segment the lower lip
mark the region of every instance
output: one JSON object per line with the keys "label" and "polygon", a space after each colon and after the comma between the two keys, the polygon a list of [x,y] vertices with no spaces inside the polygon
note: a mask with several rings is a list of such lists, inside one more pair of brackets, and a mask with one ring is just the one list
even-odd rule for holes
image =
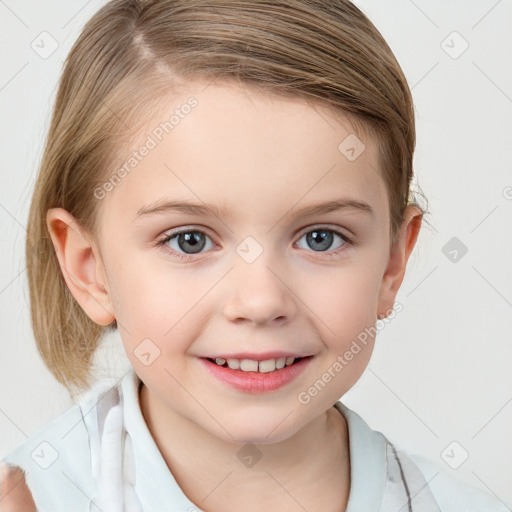
{"label": "lower lip", "polygon": [[211,373],[215,377],[233,387],[241,391],[249,393],[262,393],[278,389],[290,382],[304,371],[312,358],[312,356],[304,358],[290,366],[286,366],[282,369],[264,373],[256,372],[246,372],[239,370],[234,370],[228,367],[222,367],[204,358],[199,359]]}

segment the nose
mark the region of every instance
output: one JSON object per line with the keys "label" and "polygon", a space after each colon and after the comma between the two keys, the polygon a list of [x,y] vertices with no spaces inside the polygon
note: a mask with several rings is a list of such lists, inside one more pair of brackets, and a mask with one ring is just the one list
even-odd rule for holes
{"label": "nose", "polygon": [[227,298],[224,305],[224,314],[227,319],[235,323],[247,322],[261,325],[275,322],[286,323],[292,320],[297,313],[297,300],[285,274],[275,262],[275,258],[266,257],[265,252],[255,261],[249,264],[237,255],[234,259],[234,266],[226,283],[228,287]]}

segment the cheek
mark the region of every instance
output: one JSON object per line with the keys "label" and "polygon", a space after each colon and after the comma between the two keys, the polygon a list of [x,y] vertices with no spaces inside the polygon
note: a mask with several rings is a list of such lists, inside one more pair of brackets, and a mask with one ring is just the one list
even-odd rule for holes
{"label": "cheek", "polygon": [[378,301],[378,294],[381,282],[381,271],[379,265],[368,258],[365,263],[361,258],[361,263],[354,265],[350,264],[336,269],[332,269],[323,275],[315,275],[302,281],[303,287],[300,296],[304,298],[305,303],[321,321],[320,325],[325,324],[322,330],[339,341],[344,341],[353,336],[357,336],[358,332],[370,325],[374,325]]}
{"label": "cheek", "polygon": [[169,316],[180,303],[176,289],[177,285],[164,270],[158,268],[147,259],[134,257],[130,259],[125,256],[118,259],[119,263],[112,267],[109,278],[109,282],[112,286],[112,299],[116,316],[130,331],[140,327],[141,322],[146,319],[145,324],[150,331],[155,324],[155,320],[163,321],[167,318],[171,320]]}
{"label": "cheek", "polygon": [[376,316],[381,271],[375,259],[371,262],[371,258],[361,259],[356,263],[337,269],[328,275],[311,277],[304,285],[301,297],[306,297],[305,303],[315,313],[309,317],[315,319],[315,327],[322,337],[327,353],[327,361],[322,363],[317,377],[333,383],[329,386],[325,398],[336,400],[355,384],[365,369],[369,361],[374,347]]}
{"label": "cheek", "polygon": [[124,268],[115,276],[112,296],[119,329],[128,357],[133,358],[132,352],[145,340],[151,340],[144,342],[150,347],[152,342],[156,347],[155,351],[170,356],[168,360],[172,361],[174,356],[185,351],[202,323],[198,320],[205,295],[212,284],[199,279],[195,279],[186,273],[172,272],[167,268],[158,268],[140,264],[131,269]]}

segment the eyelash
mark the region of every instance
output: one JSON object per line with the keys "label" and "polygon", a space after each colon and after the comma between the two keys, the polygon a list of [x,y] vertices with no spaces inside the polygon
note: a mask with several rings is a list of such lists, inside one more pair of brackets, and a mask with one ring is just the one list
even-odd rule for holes
{"label": "eyelash", "polygon": [[[188,254],[183,254],[167,247],[166,244],[181,234],[186,233],[200,233],[210,238],[209,235],[199,229],[190,228],[177,231],[167,234],[164,238],[157,242],[157,246],[162,248],[167,254],[186,262],[194,259],[194,255]],[[323,226],[315,226],[306,231],[302,232],[299,240],[306,235],[314,231],[327,231],[339,236],[344,242],[342,246],[332,251],[308,251],[310,252],[324,254],[329,257],[333,257],[347,248],[345,247],[355,245],[354,240],[337,230]],[[198,255],[203,253],[197,253]]]}

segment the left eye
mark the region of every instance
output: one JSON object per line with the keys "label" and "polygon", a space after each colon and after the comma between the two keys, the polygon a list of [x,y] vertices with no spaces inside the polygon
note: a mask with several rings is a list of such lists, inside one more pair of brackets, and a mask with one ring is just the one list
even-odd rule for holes
{"label": "left eye", "polygon": [[197,254],[203,250],[207,244],[205,239],[210,240],[211,246],[213,247],[211,240],[204,232],[189,230],[168,235],[163,240],[159,242],[159,245],[163,245],[167,246],[170,241],[169,247],[178,253],[182,251],[187,255]]}
{"label": "left eye", "polygon": [[307,244],[316,252],[323,252],[329,250],[331,247],[335,238],[336,237],[342,240],[341,244],[333,249],[337,249],[350,242],[350,240],[346,237],[334,230],[325,228],[317,228],[303,235],[299,241],[305,238]]}

